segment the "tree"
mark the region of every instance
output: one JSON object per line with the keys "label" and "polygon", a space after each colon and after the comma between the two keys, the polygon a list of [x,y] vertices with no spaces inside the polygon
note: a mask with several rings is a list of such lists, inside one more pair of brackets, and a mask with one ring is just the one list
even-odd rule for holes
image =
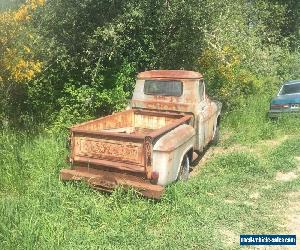
{"label": "tree", "polygon": [[30,21],[32,12],[40,5],[44,4],[43,0],[31,0],[28,1],[17,9],[13,11],[0,12],[0,77],[1,99],[1,107],[0,114],[2,117],[2,121],[6,120],[3,114],[9,115],[11,120],[15,121],[18,119],[20,108],[11,106],[21,99],[22,99],[25,93],[24,92],[25,84],[36,76],[41,70],[42,66],[42,62],[38,60],[33,52],[33,48],[35,39],[35,35],[29,27],[28,22]]}

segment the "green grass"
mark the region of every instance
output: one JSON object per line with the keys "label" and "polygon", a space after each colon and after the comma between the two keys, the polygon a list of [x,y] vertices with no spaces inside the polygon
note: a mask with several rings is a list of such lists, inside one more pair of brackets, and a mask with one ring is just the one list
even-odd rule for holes
{"label": "green grass", "polygon": [[230,133],[230,137],[225,141],[225,145],[231,145],[237,143],[249,145],[250,144],[255,144],[261,140],[275,139],[284,135],[291,135],[300,134],[300,117],[295,117],[287,115],[283,115],[276,120],[272,120],[266,115],[269,109],[270,99],[268,96],[253,96],[244,101],[241,106],[226,114],[223,119],[222,132]]}
{"label": "green grass", "polygon": [[[300,139],[297,126],[286,131],[281,127],[281,121],[275,124],[259,118],[260,112],[254,112],[247,118],[266,127],[259,128],[248,124],[243,125],[232,118],[224,122],[223,132],[232,133],[232,129],[239,128],[239,131],[225,142],[227,146],[242,143],[251,145],[254,141],[258,142],[265,129],[275,128],[275,133],[262,139],[278,138],[286,133],[292,134],[290,138],[267,150],[260,146],[262,153],[251,152],[244,148],[240,151],[219,154],[205,164],[198,174],[187,182],[179,182],[168,187],[161,201],[157,202],[138,197],[134,191],[126,192],[120,188],[110,195],[91,190],[83,184],[69,183],[65,184],[59,181],[58,176],[60,169],[66,166],[65,159],[68,153],[65,147],[66,137],[62,135],[41,134],[36,137],[4,130],[0,135],[0,249],[175,249],[239,249],[239,235],[245,233],[279,233],[288,232],[281,226],[285,221],[281,214],[287,207],[287,193],[300,190],[299,178],[286,183],[275,181],[277,171],[286,172],[295,169],[297,163],[294,156],[300,156]],[[241,110],[241,120],[248,120]],[[253,138],[247,138],[254,132]]]}

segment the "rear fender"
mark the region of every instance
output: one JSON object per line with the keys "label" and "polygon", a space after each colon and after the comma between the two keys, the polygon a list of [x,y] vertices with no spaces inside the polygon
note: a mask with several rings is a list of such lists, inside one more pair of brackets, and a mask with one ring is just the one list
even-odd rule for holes
{"label": "rear fender", "polygon": [[156,142],[153,148],[153,170],[159,174],[158,185],[166,185],[176,180],[178,175],[179,171],[184,155],[194,148],[195,140],[195,129],[189,125],[184,124],[179,126],[162,137]]}

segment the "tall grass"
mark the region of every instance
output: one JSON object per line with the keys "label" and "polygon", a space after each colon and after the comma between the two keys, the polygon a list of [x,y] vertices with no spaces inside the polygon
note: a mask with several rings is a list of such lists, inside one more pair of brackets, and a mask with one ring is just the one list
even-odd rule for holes
{"label": "tall grass", "polygon": [[[138,197],[134,191],[125,192],[120,188],[110,195],[91,190],[83,184],[63,183],[58,179],[60,169],[67,166],[64,160],[68,152],[65,146],[66,136],[41,134],[35,137],[7,131],[0,133],[0,249],[168,249],[239,249],[238,241],[240,233],[273,233],[285,231],[278,226],[280,215],[276,219],[273,215],[279,215],[285,204],[284,192],[291,189],[290,185],[277,183],[274,179],[277,170],[286,171],[295,167],[294,156],[299,155],[300,138],[291,139],[265,154],[263,160],[255,154],[247,152],[225,153],[208,162],[199,174],[186,182],[179,182],[168,187],[161,201],[157,202]],[[246,124],[249,130],[239,131],[240,140],[249,133],[251,126]],[[245,126],[232,122],[230,128],[245,128]],[[259,198],[251,198],[251,194],[259,192]],[[277,124],[270,123],[266,125],[279,129]],[[292,188],[299,188],[299,183],[295,181]],[[289,161],[288,167],[278,163]],[[240,119],[246,119],[245,113]]]}
{"label": "tall grass", "polygon": [[229,138],[224,142],[228,144],[233,143],[251,144],[256,143],[261,140],[274,139],[283,135],[291,135],[300,133],[300,118],[292,115],[283,115],[277,119],[270,119],[267,115],[269,108],[271,98],[267,95],[263,96],[251,96],[239,105],[241,106],[232,111],[227,113],[224,118],[222,127],[224,132],[230,134]]}

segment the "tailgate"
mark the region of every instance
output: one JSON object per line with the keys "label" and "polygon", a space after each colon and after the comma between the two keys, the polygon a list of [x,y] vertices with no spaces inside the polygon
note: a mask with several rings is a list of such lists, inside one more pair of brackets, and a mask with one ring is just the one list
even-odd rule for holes
{"label": "tailgate", "polygon": [[91,165],[96,168],[105,167],[134,172],[145,173],[147,162],[145,159],[147,155],[151,158],[151,151],[146,154],[146,148],[149,148],[145,136],[136,136],[124,134],[108,133],[110,132],[81,131],[77,129],[72,130],[71,145],[72,150],[70,159],[73,165],[83,164],[87,165]]}

